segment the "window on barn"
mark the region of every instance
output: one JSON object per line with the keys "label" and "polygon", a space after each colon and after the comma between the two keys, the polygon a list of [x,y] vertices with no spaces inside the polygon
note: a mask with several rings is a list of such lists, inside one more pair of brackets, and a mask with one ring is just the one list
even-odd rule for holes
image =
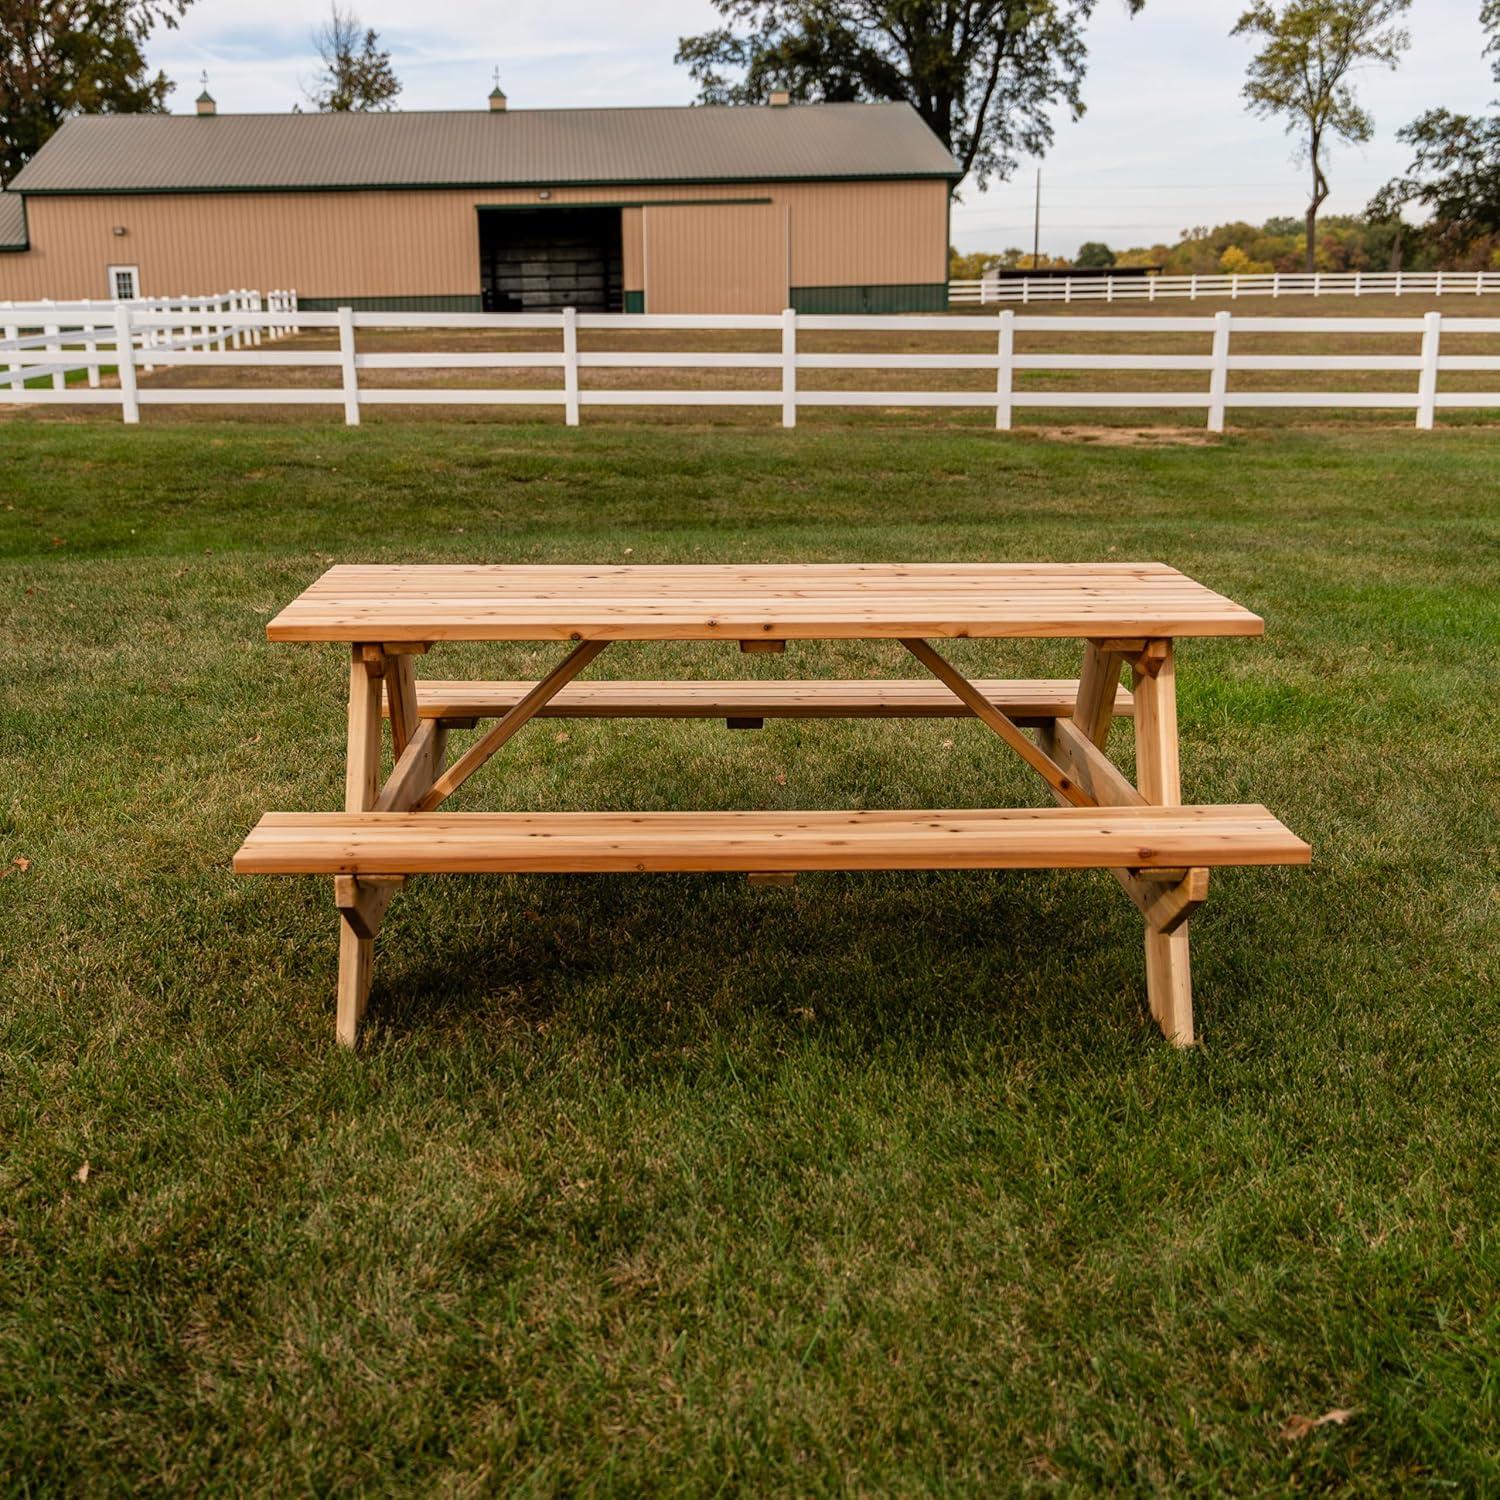
{"label": "window on barn", "polygon": [[138,266],[109,266],[108,271],[109,294],[112,300],[135,300],[139,295],[138,287],[139,283]]}

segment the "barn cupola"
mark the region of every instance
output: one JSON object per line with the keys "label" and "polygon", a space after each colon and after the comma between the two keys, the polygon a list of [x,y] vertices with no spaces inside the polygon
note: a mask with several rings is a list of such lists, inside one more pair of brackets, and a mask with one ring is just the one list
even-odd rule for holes
{"label": "barn cupola", "polygon": [[490,112],[505,112],[507,108],[507,97],[500,86],[498,68],[496,68],[494,76],[494,86],[488,97],[488,104]]}
{"label": "barn cupola", "polygon": [[201,74],[202,90],[195,100],[197,116],[212,116],[216,114],[216,102],[208,91],[206,71]]}

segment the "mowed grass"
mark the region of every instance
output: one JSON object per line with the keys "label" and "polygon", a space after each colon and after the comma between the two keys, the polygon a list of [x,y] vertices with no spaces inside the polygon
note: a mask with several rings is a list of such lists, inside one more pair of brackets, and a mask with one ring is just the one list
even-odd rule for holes
{"label": "mowed grass", "polygon": [[[1354,430],[1247,435],[1206,446],[1091,446],[945,429],[370,425],[12,423],[0,430],[0,758],[5,780],[0,909],[0,1468],[8,1492],[525,1493],[1494,1492],[1500,1485],[1500,1196],[1496,1173],[1500,558],[1493,433]],[[1223,871],[1193,926],[1200,1049],[1165,1047],[1144,1013],[1140,919],[1106,874],[809,875],[790,890],[752,889],[735,876],[422,880],[399,896],[379,944],[367,1048],[353,1057],[332,1045],[336,923],[327,881],[234,878],[229,857],[261,811],[340,805],[344,664],[337,648],[266,645],[265,619],[335,560],[701,561],[1100,558],[1168,560],[1266,616],[1265,641],[1185,642],[1179,655],[1185,796],[1266,803],[1315,846],[1312,869]],[[960,806],[1043,800],[998,742],[974,723],[693,724],[535,723],[457,799],[463,808]],[[909,672],[891,649],[795,645],[780,659],[712,647],[612,647],[600,675]],[[556,647],[439,649],[419,666],[430,675],[533,674]],[[996,674],[1073,671],[1071,648],[962,642],[953,657]]]}

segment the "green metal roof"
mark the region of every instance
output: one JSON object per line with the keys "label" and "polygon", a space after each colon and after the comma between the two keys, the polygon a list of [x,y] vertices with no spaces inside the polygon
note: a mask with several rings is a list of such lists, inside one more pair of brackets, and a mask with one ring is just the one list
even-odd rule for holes
{"label": "green metal roof", "polygon": [[960,169],[909,104],[887,103],[792,106],[185,116],[155,115],[88,115],[68,119],[10,185],[25,193],[119,193],[626,184],[915,177],[958,178]]}
{"label": "green metal roof", "polygon": [[0,250],[13,250],[29,248],[24,202],[20,195],[10,191],[0,190]]}

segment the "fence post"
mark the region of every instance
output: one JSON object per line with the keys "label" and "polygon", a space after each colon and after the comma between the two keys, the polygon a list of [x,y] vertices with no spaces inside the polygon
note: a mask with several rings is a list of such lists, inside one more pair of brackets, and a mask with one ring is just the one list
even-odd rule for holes
{"label": "fence post", "polygon": [[1353,295],[1356,298],[1360,297],[1361,293],[1362,276],[1360,271],[1356,270],[1354,274]]}
{"label": "fence post", "polygon": [[[20,366],[18,362],[20,352],[19,347],[12,348],[7,364],[11,389],[18,390],[23,388],[25,380],[19,375]],[[5,339],[9,345],[18,346],[20,338],[19,326],[7,324],[4,330]]]}
{"label": "fence post", "polygon": [[1072,276],[1064,276],[1064,299],[1065,303],[1070,303],[1072,299]]}
{"label": "fence post", "polygon": [[53,390],[65,390],[66,380],[62,367],[62,349],[59,337],[59,326],[55,324],[45,326],[44,333],[48,340],[45,349],[49,362],[53,364],[52,379]]}
{"label": "fence post", "polygon": [[1228,355],[1232,315],[1226,311],[1218,311],[1214,318],[1208,431],[1222,434],[1224,426],[1228,368]]}
{"label": "fence post", "polygon": [[1196,273],[1190,277],[1190,288],[1189,295],[1191,300],[1196,300],[1198,293],[1198,277]]}
{"label": "fence post", "polygon": [[562,341],[564,360],[564,389],[565,423],[569,426],[578,426],[580,418],[578,349],[577,344],[577,313],[575,308],[569,307],[562,311]]}
{"label": "fence post", "polygon": [[1000,314],[997,358],[995,426],[997,430],[1008,430],[1012,427],[1013,411],[1014,328],[1015,315],[1012,310],[1007,309]]}
{"label": "fence post", "polygon": [[1436,272],[1434,291],[1435,295],[1442,295],[1444,288],[1444,272],[1440,270]]}
{"label": "fence post", "polygon": [[1403,272],[1398,269],[1395,274],[1395,295],[1399,297],[1402,293],[1403,289]]}
{"label": "fence post", "polygon": [[781,370],[782,374],[782,424],[784,428],[795,428],[797,420],[797,316],[795,308],[783,309],[782,324]]}
{"label": "fence post", "polygon": [[84,348],[87,361],[87,382],[89,387],[96,389],[100,387],[100,372],[97,353],[96,327],[92,322],[82,328],[84,335]]}
{"label": "fence post", "polygon": [[1157,277],[1154,275],[1148,275],[1148,302],[1153,303],[1156,299],[1156,285]]}
{"label": "fence post", "polygon": [[123,421],[128,424],[139,424],[140,416],[134,356],[134,334],[131,324],[131,313],[127,303],[116,304],[114,324],[115,328],[116,360],[121,393]]}
{"label": "fence post", "polygon": [[1274,300],[1279,297],[1280,285],[1281,277],[1280,273],[1273,273],[1272,282],[1272,295]]}
{"label": "fence post", "polygon": [[1416,425],[1419,430],[1430,430],[1434,427],[1441,321],[1442,314],[1433,310],[1424,316]]}
{"label": "fence post", "polygon": [[[250,293],[250,306],[252,311],[259,314],[264,310],[262,296],[258,290]],[[251,342],[254,347],[262,344],[265,331],[260,325],[256,325],[251,332]]]}
{"label": "fence post", "polygon": [[341,306],[338,310],[338,320],[340,360],[346,425],[354,426],[360,425],[360,417],[356,357],[354,314],[351,306]]}

